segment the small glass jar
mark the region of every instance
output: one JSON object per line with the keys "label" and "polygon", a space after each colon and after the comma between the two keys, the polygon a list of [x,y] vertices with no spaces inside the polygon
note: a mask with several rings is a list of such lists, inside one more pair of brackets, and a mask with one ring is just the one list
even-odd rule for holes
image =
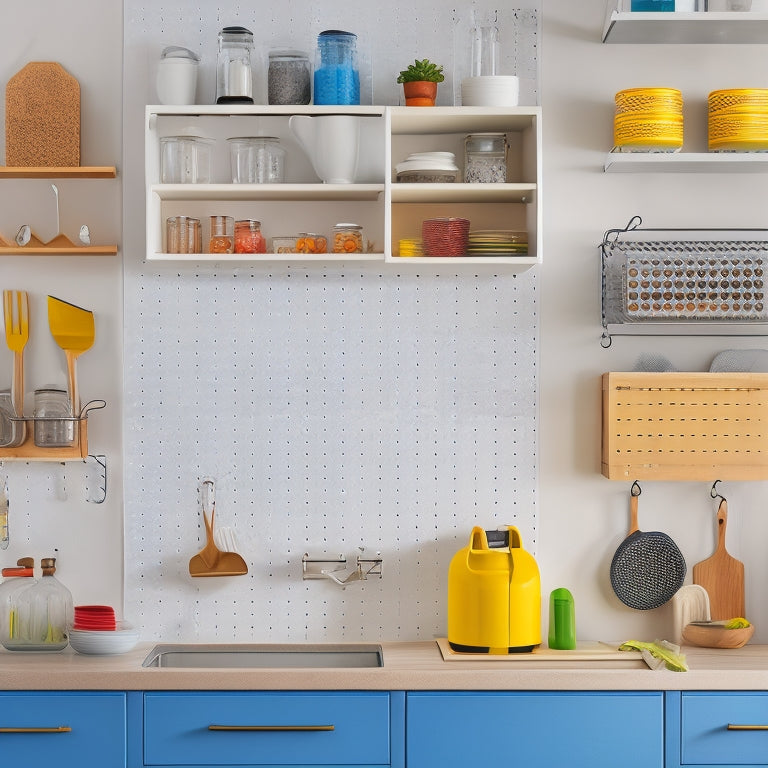
{"label": "small glass jar", "polygon": [[358,68],[356,43],[357,37],[354,33],[337,30],[326,30],[318,35],[314,77],[314,105],[360,105],[360,77]]}
{"label": "small glass jar", "polygon": [[333,227],[332,234],[333,247],[332,248],[333,253],[363,253],[363,241],[362,226],[352,223],[340,223]]}
{"label": "small glass jar", "polygon": [[210,219],[209,253],[216,254],[229,254],[234,252],[234,220],[232,216],[212,215]]}
{"label": "small glass jar", "polygon": [[266,241],[261,231],[261,223],[257,220],[246,219],[236,221],[234,235],[234,249],[235,253],[266,253]]}
{"label": "small glass jar", "polygon": [[173,216],[166,219],[166,253],[202,253],[201,219],[185,216]]}
{"label": "small glass jar", "polygon": [[230,159],[232,178],[232,183],[282,183],[284,179],[284,168],[285,150],[281,147],[278,137],[234,137],[227,140],[230,146]]}
{"label": "small glass jar", "polygon": [[506,183],[506,133],[478,133],[465,136],[465,158],[464,179],[465,183]]}
{"label": "small glass jar", "polygon": [[317,254],[327,253],[327,237],[318,233],[308,232],[300,232],[296,240],[296,253]]}
{"label": "small glass jar", "polygon": [[244,27],[235,26],[222,28],[218,36],[216,99],[217,103],[253,103],[251,62],[253,47],[253,33]]}
{"label": "small glass jar", "polygon": [[268,105],[305,105],[311,102],[311,69],[308,55],[301,51],[285,49],[277,49],[269,52],[268,77]]}
{"label": "small glass jar", "polygon": [[66,390],[49,388],[35,390],[34,423],[34,442],[37,447],[66,447],[72,445],[76,438],[76,420],[73,416],[72,408]]}

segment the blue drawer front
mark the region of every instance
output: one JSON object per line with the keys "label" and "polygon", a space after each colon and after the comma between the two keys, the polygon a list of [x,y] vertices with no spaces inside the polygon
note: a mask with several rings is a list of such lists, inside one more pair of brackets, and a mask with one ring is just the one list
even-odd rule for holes
{"label": "blue drawer front", "polygon": [[[126,764],[126,706],[124,693],[68,693],[0,692],[0,766],[50,765],[59,768],[83,768],[88,765],[103,768],[124,768]],[[27,728],[40,728],[49,731],[40,733],[7,732]],[[68,731],[55,732],[60,727],[72,729]]]}
{"label": "blue drawer front", "polygon": [[[211,692],[189,694],[156,692],[144,694],[145,719],[144,736],[145,765],[384,765],[389,763],[389,696],[388,692],[344,693]],[[333,730],[301,730],[297,728],[333,725]],[[283,726],[297,730],[267,730]],[[210,730],[212,724],[225,730]],[[266,730],[239,730],[253,727]]]}
{"label": "blue drawer front", "polygon": [[705,692],[683,692],[681,702],[681,764],[686,765],[768,765],[768,730],[743,730],[729,729],[728,725],[743,726],[768,725],[768,695],[758,692],[753,693]]}
{"label": "blue drawer front", "polygon": [[470,766],[571,766],[575,768],[656,768],[663,765],[663,699],[661,693],[520,693],[460,693],[416,692],[408,694],[406,709],[407,729],[407,765],[416,767],[463,768]]}

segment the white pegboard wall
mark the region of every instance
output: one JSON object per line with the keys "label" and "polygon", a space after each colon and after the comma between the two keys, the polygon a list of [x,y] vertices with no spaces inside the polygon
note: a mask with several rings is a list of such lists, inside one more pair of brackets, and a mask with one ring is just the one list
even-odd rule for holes
{"label": "white pegboard wall", "polygon": [[[512,521],[521,527],[527,548],[535,551],[536,356],[534,275],[390,274],[374,269],[267,270],[193,272],[182,281],[175,271],[148,273],[141,277],[130,314],[135,325],[126,342],[127,483],[126,522],[126,614],[143,620],[149,636],[254,639],[355,639],[382,636],[414,639],[442,631],[446,564],[477,521],[492,527]],[[204,545],[198,487],[205,476],[217,481],[217,524],[233,528],[251,570],[247,577],[191,580],[187,560]],[[385,577],[342,589],[327,581],[301,581],[301,558],[304,552],[346,554],[351,566],[360,546],[382,553]]]}
{"label": "white pegboard wall", "polygon": [[[124,190],[125,204],[125,614],[148,640],[321,641],[431,638],[445,632],[446,574],[451,555],[466,544],[472,525],[519,525],[526,548],[536,552],[537,330],[536,270],[517,275],[446,268],[397,271],[392,265],[255,266],[226,269],[189,264],[161,265],[143,262],[144,197],[142,116],[145,104],[154,102],[154,64],[163,46],[180,43],[203,54],[197,99],[213,99],[216,35],[224,24],[240,23],[254,30],[260,50],[283,40],[312,52],[318,31],[333,27],[357,31],[362,59],[363,98],[378,104],[398,103],[397,72],[417,55],[444,63],[447,75],[441,98],[452,104],[474,11],[494,9],[476,1],[457,11],[440,0],[371,8],[334,0],[288,0],[273,8],[200,2],[145,4],[125,0],[126,57]],[[191,579],[187,562],[204,544],[199,487],[204,477],[216,480],[216,524],[233,528],[250,571],[245,577]],[[537,104],[537,1],[499,10],[502,31],[515,39],[505,50],[522,77],[521,104]],[[351,568],[360,546],[382,555],[383,577],[341,588],[329,581],[302,581],[303,553],[345,555]]]}

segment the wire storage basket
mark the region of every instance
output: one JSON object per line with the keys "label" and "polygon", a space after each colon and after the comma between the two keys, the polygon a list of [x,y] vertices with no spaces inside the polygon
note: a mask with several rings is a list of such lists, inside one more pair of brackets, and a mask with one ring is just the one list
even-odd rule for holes
{"label": "wire storage basket", "polygon": [[[631,223],[626,229],[608,231],[601,245],[602,269],[602,317],[604,330],[620,334],[622,326],[646,326],[646,333],[658,332],[661,324],[679,325],[679,332],[684,333],[694,325],[712,334],[737,331],[736,325],[768,323],[768,301],[766,287],[768,276],[768,240],[748,239],[731,239],[736,232],[724,230],[730,237],[720,240],[678,239],[685,230],[642,230]],[[674,239],[623,239],[628,232],[670,232]],[[754,238],[752,229],[745,233]]]}

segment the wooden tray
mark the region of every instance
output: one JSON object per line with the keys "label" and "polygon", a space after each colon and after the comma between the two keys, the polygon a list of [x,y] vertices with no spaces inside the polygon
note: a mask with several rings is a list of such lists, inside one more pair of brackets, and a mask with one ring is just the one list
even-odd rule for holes
{"label": "wooden tray", "polygon": [[437,638],[437,643],[445,662],[522,662],[587,661],[622,661],[635,663],[642,660],[639,652],[618,650],[619,643],[595,642],[578,642],[575,650],[561,650],[551,649],[542,645],[536,648],[531,653],[505,654],[479,654],[455,652],[450,647],[447,638]]}

